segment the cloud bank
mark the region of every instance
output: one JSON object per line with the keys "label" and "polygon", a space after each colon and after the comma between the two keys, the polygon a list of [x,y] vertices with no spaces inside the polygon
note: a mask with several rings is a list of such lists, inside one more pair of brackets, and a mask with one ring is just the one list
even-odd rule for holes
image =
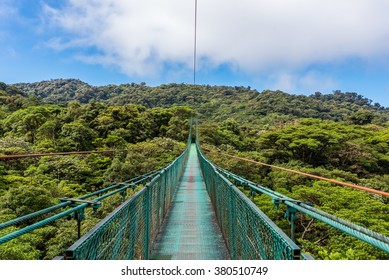
{"label": "cloud bank", "polygon": [[[263,71],[278,71],[282,69],[284,74],[278,77],[279,82],[285,84],[292,83],[295,78],[286,73],[314,64],[339,62],[355,57],[364,61],[389,56],[389,18],[387,14],[389,7],[389,1],[383,0],[198,0],[198,46],[199,68],[216,68],[222,65],[229,65],[234,69],[256,76]],[[194,0],[72,0],[68,0],[60,7],[43,6],[45,17],[57,34],[48,42],[49,46],[59,51],[73,50],[77,58],[88,63],[94,63],[118,67],[124,73],[130,76],[139,76],[158,75],[172,67],[190,70],[192,66],[194,21]],[[299,79],[298,83],[310,85],[318,80],[323,80],[330,85],[334,83],[331,79],[322,77],[317,73],[309,73]]]}

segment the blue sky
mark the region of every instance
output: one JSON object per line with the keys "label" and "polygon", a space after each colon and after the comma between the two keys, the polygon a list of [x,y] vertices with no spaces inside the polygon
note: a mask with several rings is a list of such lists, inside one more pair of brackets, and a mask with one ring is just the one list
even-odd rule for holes
{"label": "blue sky", "polygon": [[[389,19],[387,15],[389,1],[375,0],[198,0],[198,65],[197,80],[198,84],[248,86],[261,91],[265,89],[280,90],[294,94],[330,93],[335,90],[356,92],[389,108]],[[165,83],[192,83],[193,39],[193,22],[194,0],[40,0],[0,0],[0,80],[7,83],[30,82],[60,78],[77,78],[94,85],[117,84],[143,81],[153,86]]]}

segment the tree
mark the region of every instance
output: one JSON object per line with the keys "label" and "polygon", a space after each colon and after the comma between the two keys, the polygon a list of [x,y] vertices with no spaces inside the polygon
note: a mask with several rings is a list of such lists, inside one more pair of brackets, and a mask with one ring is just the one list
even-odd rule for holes
{"label": "tree", "polygon": [[45,123],[53,113],[54,114],[60,110],[56,107],[42,106],[32,106],[25,109],[19,110],[15,112],[5,119],[3,123],[4,125],[5,131],[8,131],[17,136],[23,136],[29,141],[34,143],[36,136],[37,131],[41,125]]}
{"label": "tree", "polygon": [[[37,138],[40,142],[46,140],[50,142],[52,150],[55,151],[57,150],[57,141],[58,135],[61,129],[61,125],[59,120],[57,119],[51,119],[47,121],[42,125],[41,125],[37,131]],[[46,147],[45,146],[46,150],[50,150]]]}
{"label": "tree", "polygon": [[61,149],[65,151],[74,151],[91,150],[94,148],[92,143],[94,139],[98,136],[96,132],[92,129],[86,126],[83,122],[75,121],[70,123],[63,125],[61,133],[60,144],[61,142]]}
{"label": "tree", "polygon": [[353,113],[350,117],[350,121],[354,124],[361,125],[365,125],[371,123],[374,118],[374,114],[371,111],[367,110],[358,110],[357,112]]}
{"label": "tree", "polygon": [[49,191],[42,187],[37,186],[27,185],[11,188],[8,191],[3,197],[1,203],[2,208],[9,209],[13,211],[18,217],[52,206],[53,204]]}
{"label": "tree", "polygon": [[25,141],[23,137],[19,137],[7,136],[3,138],[0,138],[0,154],[10,155],[17,154],[22,154],[31,153],[33,150],[31,146],[31,144],[26,141]]}

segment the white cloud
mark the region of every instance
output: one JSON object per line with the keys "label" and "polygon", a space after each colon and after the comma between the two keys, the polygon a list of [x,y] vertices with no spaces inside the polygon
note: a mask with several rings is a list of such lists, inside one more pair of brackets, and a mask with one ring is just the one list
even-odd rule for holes
{"label": "white cloud", "polygon": [[[368,59],[389,55],[389,18],[387,14],[389,7],[389,1],[385,0],[205,0],[199,0],[198,37],[198,53],[202,61],[210,64],[199,67],[216,67],[222,64],[231,64],[248,73],[258,73],[265,70],[296,69],[315,63],[328,62],[354,57]],[[61,8],[44,7],[46,16],[54,26],[61,29],[63,33],[49,42],[56,49],[74,48],[83,54],[77,56],[86,62],[118,66],[125,74],[142,76],[159,73],[167,63],[182,64],[191,67],[193,50],[193,14],[194,0],[68,0],[66,5]],[[291,80],[285,76],[282,82],[292,84]],[[304,83],[312,83],[307,76]],[[96,51],[91,54],[90,49]]]}
{"label": "white cloud", "polygon": [[326,93],[332,90],[337,88],[339,83],[336,79],[328,75],[322,74],[316,71],[310,71],[301,74],[290,72],[282,72],[275,75],[270,78],[274,81],[269,83],[272,88],[278,89],[287,92],[303,93],[308,94],[318,91]]}
{"label": "white cloud", "polygon": [[12,5],[12,1],[10,0],[0,0],[0,21],[8,18],[13,16],[16,12],[16,10]]}
{"label": "white cloud", "polygon": [[336,89],[338,85],[338,82],[332,77],[327,75],[323,75],[319,73],[314,71],[311,71],[300,77],[298,88],[303,88],[307,91],[311,92],[318,91],[328,92],[329,90]]}
{"label": "white cloud", "polygon": [[275,79],[275,81],[272,87],[286,92],[292,92],[296,90],[297,86],[297,78],[291,74],[283,73],[281,74],[279,74]]}

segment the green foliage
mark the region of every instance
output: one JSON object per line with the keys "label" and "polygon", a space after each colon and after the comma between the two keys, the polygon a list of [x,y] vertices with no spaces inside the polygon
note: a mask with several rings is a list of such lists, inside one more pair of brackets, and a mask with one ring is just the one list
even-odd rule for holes
{"label": "green foliage", "polygon": [[[5,155],[102,149],[127,149],[128,151],[109,154],[97,154],[47,157],[1,161],[0,166],[0,222],[5,221],[37,211],[55,204],[62,197],[77,197],[98,190],[115,182],[119,182],[166,165],[182,152],[185,145],[172,139],[185,140],[189,130],[188,119],[194,112],[187,106],[175,106],[171,108],[158,108],[148,109],[140,105],[110,106],[106,104],[94,102],[84,105],[74,100],[63,107],[47,104],[35,105],[16,108],[10,104],[1,107],[0,114],[5,118],[1,121],[0,136],[0,154]],[[0,259],[51,259],[58,255],[63,255],[65,250],[77,240],[77,229],[75,221],[60,220],[54,223],[52,227],[46,227],[32,232],[0,246]],[[88,212],[87,218],[82,224],[82,232],[86,233],[98,222],[122,203],[122,197],[118,195],[108,199],[96,214]],[[20,96],[15,92],[3,92],[4,85],[0,84],[3,89],[2,96]],[[18,228],[12,227],[0,232],[2,236]],[[133,191],[128,191],[128,196],[132,195]]]}
{"label": "green foliage", "polygon": [[[25,235],[17,239],[15,239],[0,246],[0,260],[36,260],[40,258],[41,252],[36,248],[39,243],[41,243],[42,240],[36,233],[32,234]],[[0,231],[0,235],[5,235],[17,229],[13,227],[8,228],[8,229]]]}
{"label": "green foliage", "polygon": [[31,144],[26,141],[21,137],[5,136],[7,137],[0,138],[0,154],[7,155],[20,154],[31,153],[32,149]]}
{"label": "green foliage", "polygon": [[132,177],[138,174],[142,174],[164,166],[176,158],[184,149],[184,144],[178,142],[168,138],[154,138],[153,140],[130,145],[128,147],[128,152],[124,160],[120,157],[116,157],[106,171],[104,177],[106,182],[119,182],[124,181],[127,177]]}
{"label": "green foliage", "polygon": [[358,111],[354,113],[350,116],[350,120],[353,124],[364,125],[371,123],[374,118],[374,114],[371,111],[367,110],[358,110]]}
{"label": "green foliage", "polygon": [[303,119],[297,124],[278,130],[262,134],[258,142],[259,148],[266,157],[270,158],[272,162],[287,162],[291,160],[298,160],[315,166],[328,165],[348,171],[359,174],[377,173],[386,172],[388,164],[386,154],[388,150],[383,139],[377,138],[376,134],[380,135],[385,134],[381,132],[382,128],[378,128],[378,131],[373,131],[366,127],[354,126],[328,121],[324,121],[312,119]]}
{"label": "green foliage", "polygon": [[49,191],[42,187],[36,186],[25,186],[14,187],[9,189],[7,193],[3,196],[0,204],[1,208],[5,209],[9,209],[13,211],[17,216],[22,216],[43,209],[52,205],[52,200]]}
{"label": "green foliage", "polygon": [[[223,152],[316,175],[357,184],[388,192],[387,158],[389,138],[387,128],[374,125],[354,125],[314,119],[300,119],[288,125],[278,126],[266,132],[262,132],[257,140],[252,138],[259,134],[251,132],[244,134],[245,128],[230,121],[218,124],[203,123],[199,129],[203,148],[207,156],[216,164],[251,180],[262,184],[276,191],[300,201],[310,202],[316,207],[334,215],[388,236],[389,222],[387,215],[389,211],[387,197],[373,196],[353,189],[315,180],[281,170],[264,167],[224,156]],[[388,255],[372,246],[349,236],[309,217],[300,214],[296,223],[296,233],[297,241],[304,251],[311,253],[316,259],[388,259]],[[284,217],[285,209],[276,210],[270,199],[263,195],[254,197],[254,202],[280,227],[289,235],[290,227]]]}
{"label": "green foliage", "polygon": [[61,137],[59,141],[63,151],[82,151],[93,150],[93,145],[92,143],[95,138],[97,138],[97,134],[94,130],[90,128],[84,123],[77,121],[72,122],[62,126]]}
{"label": "green foliage", "polygon": [[[354,121],[360,124],[371,123],[378,123],[382,124],[389,121],[388,110],[376,103],[372,106],[372,101],[354,92],[342,92],[338,90],[330,94],[322,94],[318,92],[310,96],[288,94],[281,91],[266,90],[261,92],[244,87],[211,86],[207,85],[168,84],[155,87],[150,87],[143,84],[125,84],[117,86],[113,85],[94,87],[77,80],[67,79],[61,79],[29,84],[16,84],[15,86],[29,95],[41,97],[46,101],[59,103],[76,100],[81,103],[85,104],[89,102],[102,101],[112,105],[141,104],[149,108],[162,107],[170,107],[176,105],[189,106],[196,109],[202,118],[209,119],[219,122],[233,117],[240,122],[254,124],[262,128],[269,128],[269,124],[288,121],[298,118],[317,118],[338,121]],[[270,120],[266,117],[272,116]],[[361,114],[356,114],[359,110]],[[277,115],[277,119],[272,118]]]}
{"label": "green foliage", "polygon": [[3,121],[4,129],[7,133],[8,130],[12,135],[25,137],[28,140],[34,143],[38,129],[42,125],[48,120],[50,116],[55,114],[59,112],[59,108],[55,106],[49,106],[31,106],[27,108],[16,111],[9,116]]}
{"label": "green foliage", "polygon": [[[310,96],[292,95],[279,91],[266,90],[261,92],[244,87],[174,84],[150,87],[143,83],[94,87],[80,81],[60,79],[30,84],[7,85],[0,82],[0,154],[15,154],[103,149],[127,149],[127,152],[5,161],[0,163],[0,222],[53,205],[61,197],[75,197],[166,165],[182,152],[189,128],[187,120],[197,112],[200,119],[200,139],[204,150],[213,162],[238,174],[298,200],[308,201],[323,210],[388,236],[388,198],[380,197],[314,180],[222,156],[222,152],[361,185],[379,190],[389,191],[389,110],[355,93],[336,91],[331,94],[316,93]],[[297,241],[304,251],[319,259],[388,259],[387,254],[299,213],[296,223]],[[77,238],[75,221],[63,219],[49,226],[18,238],[0,247],[0,259],[49,259],[62,254]],[[262,195],[251,199],[289,235],[291,227],[284,218],[285,208],[276,209],[270,198]],[[87,219],[82,224],[82,233],[86,232],[121,203],[122,199],[119,195],[113,197],[95,213],[87,209]],[[0,237],[17,228],[13,227],[0,232]]]}

